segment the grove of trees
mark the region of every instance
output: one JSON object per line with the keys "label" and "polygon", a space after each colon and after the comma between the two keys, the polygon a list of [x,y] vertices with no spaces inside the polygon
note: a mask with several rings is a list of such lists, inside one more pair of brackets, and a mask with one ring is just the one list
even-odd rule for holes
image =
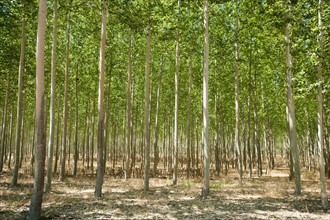
{"label": "grove of trees", "polygon": [[68,175],[94,175],[96,181],[94,197],[101,197],[104,175],[119,176],[123,178],[144,178],[144,191],[149,191],[149,178],[170,177],[174,186],[182,176],[187,179],[203,176],[202,197],[210,195],[209,177],[226,175],[230,167],[236,167],[240,183],[246,178],[259,177],[271,173],[275,166],[277,156],[284,158],[289,168],[290,178],[295,182],[295,195],[302,194],[301,168],[319,172],[320,194],[323,209],[328,209],[326,181],[330,176],[330,3],[326,0],[260,0],[256,1],[240,0],[107,0],[55,0],[51,1],[1,0],[0,5],[0,129],[0,173],[12,172],[12,186],[16,187],[20,182],[19,174],[23,164],[27,164],[34,175],[34,184],[29,215],[31,219],[39,218],[43,191],[51,192],[54,177],[63,182]]}

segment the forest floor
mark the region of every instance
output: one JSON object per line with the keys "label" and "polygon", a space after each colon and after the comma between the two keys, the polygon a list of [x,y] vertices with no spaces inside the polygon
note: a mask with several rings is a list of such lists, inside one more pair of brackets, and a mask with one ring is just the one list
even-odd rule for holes
{"label": "forest floor", "polygon": [[[330,212],[323,212],[320,200],[318,174],[302,169],[302,196],[294,196],[294,184],[288,180],[288,170],[283,168],[284,164],[277,164],[277,168],[270,173],[261,177],[248,178],[248,173],[245,173],[243,181],[240,185],[235,169],[230,170],[227,176],[212,177],[210,185],[211,189],[209,197],[205,199],[200,198],[202,178],[190,179],[179,178],[177,186],[172,186],[172,179],[156,178],[150,178],[150,190],[147,194],[143,192],[143,179],[131,179],[127,180],[105,176],[103,188],[103,196],[100,200],[93,197],[96,176],[83,175],[67,177],[63,183],[54,178],[52,192],[44,195],[42,210],[42,219],[301,219],[330,220]],[[0,177],[0,219],[24,219],[28,212],[31,193],[33,186],[31,174],[21,174],[18,187],[14,188],[10,186],[12,176],[10,172],[4,172]],[[330,190],[329,179],[327,185]]]}

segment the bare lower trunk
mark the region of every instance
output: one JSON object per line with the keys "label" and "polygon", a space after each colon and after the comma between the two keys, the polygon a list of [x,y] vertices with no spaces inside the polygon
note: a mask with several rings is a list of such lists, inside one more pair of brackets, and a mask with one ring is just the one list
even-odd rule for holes
{"label": "bare lower trunk", "polygon": [[239,180],[241,183],[242,179],[242,157],[240,143],[239,139],[240,135],[239,122],[239,81],[238,64],[239,66],[238,59],[238,0],[236,0],[236,21],[235,40],[235,67],[234,65],[235,73],[235,142],[234,140],[235,147],[237,154],[238,159],[237,159],[239,176]]}
{"label": "bare lower trunk", "polygon": [[191,135],[192,131],[191,126],[191,99],[192,81],[192,55],[190,55],[189,60],[189,78],[188,89],[188,93],[187,112],[187,176],[188,180],[190,176],[191,162],[191,154],[192,150],[191,149]]}
{"label": "bare lower trunk", "polygon": [[209,47],[208,24],[208,0],[204,0],[204,51],[203,74],[203,127],[202,131],[203,137],[203,145],[204,159],[203,163],[204,171],[203,176],[202,197],[204,198],[208,196],[210,189],[210,175],[209,171],[210,167],[209,148],[208,129],[209,120],[208,111],[208,80],[209,58]]}
{"label": "bare lower trunk", "polygon": [[[176,59],[175,64],[176,62],[175,69],[175,102],[174,121],[174,158],[173,156],[174,160],[173,159],[174,165],[173,175],[172,184],[175,185],[177,184],[178,168],[178,108],[179,102],[178,104],[179,98],[179,50],[179,29],[177,30],[176,49],[176,53],[175,57]],[[179,15],[180,5],[180,0],[178,0],[178,13]]]}
{"label": "bare lower trunk", "polygon": [[35,159],[34,188],[32,193],[28,219],[40,219],[41,215],[41,207],[43,195],[44,179],[45,154],[46,146],[45,140],[44,107],[44,52],[46,25],[46,0],[40,0],[39,3],[38,26],[37,36],[36,57],[36,117],[35,121],[36,127],[36,136]]}
{"label": "bare lower trunk", "polygon": [[132,112],[131,106],[132,86],[132,45],[133,41],[132,30],[130,30],[129,50],[128,67],[128,82],[127,95],[126,122],[126,149],[125,174],[125,178],[129,178],[130,176],[130,166],[129,168],[130,163],[131,145],[131,119],[131,110]]}
{"label": "bare lower trunk", "polygon": [[104,78],[105,60],[106,38],[106,25],[107,13],[106,0],[103,0],[102,11],[102,17],[101,40],[100,52],[99,73],[99,81],[98,104],[98,130],[97,151],[98,155],[97,156],[97,172],[96,185],[94,195],[96,197],[101,197],[104,174],[103,150],[104,132],[103,133],[104,117],[103,109],[104,89]]}
{"label": "bare lower trunk", "polygon": [[67,20],[67,35],[66,54],[66,60],[65,79],[65,83],[64,90],[65,88],[64,94],[63,113],[63,122],[62,139],[61,158],[61,162],[60,177],[60,181],[63,181],[65,176],[65,163],[66,159],[67,137],[67,124],[68,104],[68,86],[69,66],[69,58],[70,38],[70,15],[68,11]]}
{"label": "bare lower trunk", "polygon": [[284,32],[285,37],[286,53],[286,71],[287,93],[287,105],[286,107],[287,111],[288,129],[289,143],[291,150],[293,161],[294,166],[295,186],[295,194],[300,196],[301,192],[300,167],[299,160],[299,153],[297,145],[296,123],[295,118],[295,108],[293,96],[292,69],[292,59],[290,49],[290,25],[288,22],[285,27],[285,34]]}
{"label": "bare lower trunk", "polygon": [[78,80],[79,82],[78,73],[78,64],[77,62],[76,73],[76,84],[75,99],[76,103],[75,104],[75,127],[74,144],[74,168],[73,175],[76,176],[77,174],[77,166],[79,153],[78,150],[78,132],[79,128],[78,123]]}
{"label": "bare lower trunk", "polygon": [[9,87],[9,74],[7,74],[7,82],[6,91],[4,108],[3,117],[3,123],[1,136],[0,145],[0,174],[2,173],[3,169],[4,160],[5,152],[5,142],[7,126],[7,122],[8,106]]}
{"label": "bare lower trunk", "polygon": [[160,69],[160,73],[158,81],[157,92],[156,102],[156,106],[155,125],[155,134],[154,147],[154,177],[156,177],[157,173],[157,169],[159,161],[159,148],[158,144],[159,134],[159,114],[160,96],[160,91],[162,79],[163,59],[163,55],[161,58]]}
{"label": "bare lower trunk", "polygon": [[55,97],[56,89],[56,56],[57,34],[57,10],[58,0],[54,0],[53,29],[53,37],[52,50],[51,71],[51,90],[50,111],[50,130],[48,144],[47,168],[46,191],[46,192],[50,192],[51,190],[52,175],[53,149],[54,142],[55,126],[55,109],[56,95]]}
{"label": "bare lower trunk", "polygon": [[322,22],[322,0],[319,0],[318,11],[318,26],[320,31],[319,33],[318,40],[318,44],[320,49],[318,59],[319,60],[318,67],[318,72],[317,76],[319,83],[318,82],[317,97],[317,107],[318,111],[317,115],[318,127],[318,139],[319,159],[319,166],[320,180],[321,198],[322,206],[324,210],[328,210],[328,201],[325,175],[324,154],[324,137],[323,130],[324,132],[323,115],[323,80],[324,82],[323,75],[323,55]]}
{"label": "bare lower trunk", "polygon": [[144,98],[144,137],[145,141],[144,148],[144,159],[145,157],[144,166],[144,190],[145,192],[149,191],[149,186],[150,164],[150,122],[149,124],[150,118],[150,88],[149,81],[150,67],[150,63],[151,31],[151,23],[150,19],[151,13],[151,0],[149,0],[148,3],[149,10],[148,15],[149,13],[148,22],[149,22],[146,42],[146,58],[145,77]]}
{"label": "bare lower trunk", "polygon": [[25,40],[26,26],[26,19],[24,14],[23,16],[22,25],[21,46],[20,62],[19,67],[18,89],[17,113],[16,122],[16,126],[15,147],[15,154],[14,167],[12,183],[13,186],[17,186],[18,172],[19,168],[20,152],[21,128],[22,122],[22,115],[23,93],[22,95],[23,85],[24,64],[25,56],[25,44],[26,38]]}

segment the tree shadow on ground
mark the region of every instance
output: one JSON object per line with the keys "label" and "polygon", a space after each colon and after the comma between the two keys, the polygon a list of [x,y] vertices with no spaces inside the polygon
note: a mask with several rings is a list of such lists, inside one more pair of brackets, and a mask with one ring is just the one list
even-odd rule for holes
{"label": "tree shadow on ground", "polygon": [[[320,206],[320,200],[316,198],[293,197],[287,198],[236,198],[228,199],[221,195],[222,191],[213,191],[211,195],[207,199],[202,199],[191,194],[183,194],[176,188],[170,190],[161,186],[161,188],[156,188],[147,193],[142,190],[115,192],[106,191],[101,199],[94,199],[91,194],[83,200],[80,196],[67,198],[63,197],[63,201],[55,201],[51,203],[45,203],[43,207],[43,212],[42,219],[111,219],[115,218],[126,219],[172,219],[259,219],[329,219],[329,215],[323,212]],[[25,210],[11,211],[0,211],[0,219],[24,219],[27,214],[27,207]]]}

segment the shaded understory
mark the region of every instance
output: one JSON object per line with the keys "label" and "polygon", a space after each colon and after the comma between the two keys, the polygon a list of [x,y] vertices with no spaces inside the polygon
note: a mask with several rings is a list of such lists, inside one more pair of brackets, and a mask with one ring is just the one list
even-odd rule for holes
{"label": "shaded understory", "polygon": [[[244,178],[240,185],[234,170],[226,177],[222,176],[212,179],[210,196],[206,199],[200,198],[201,179],[180,179],[177,186],[171,186],[171,179],[159,179],[155,178],[150,180],[151,192],[143,193],[143,179],[116,179],[106,176],[103,191],[103,199],[95,199],[93,195],[95,182],[93,177],[85,175],[76,177],[69,177],[63,182],[58,182],[55,178],[52,192],[44,196],[43,209],[43,219],[133,219],[244,219],[330,219],[330,212],[326,213],[322,210],[319,195],[319,186],[317,174],[303,172],[302,178],[303,194],[297,197],[293,195],[294,185],[288,181],[287,170],[279,169],[268,175],[258,178]],[[0,219],[24,219],[27,214],[32,186],[32,176],[27,174],[21,175],[20,184],[17,188],[10,187],[11,173],[4,173],[0,178]],[[330,185],[328,180],[328,189]]]}

